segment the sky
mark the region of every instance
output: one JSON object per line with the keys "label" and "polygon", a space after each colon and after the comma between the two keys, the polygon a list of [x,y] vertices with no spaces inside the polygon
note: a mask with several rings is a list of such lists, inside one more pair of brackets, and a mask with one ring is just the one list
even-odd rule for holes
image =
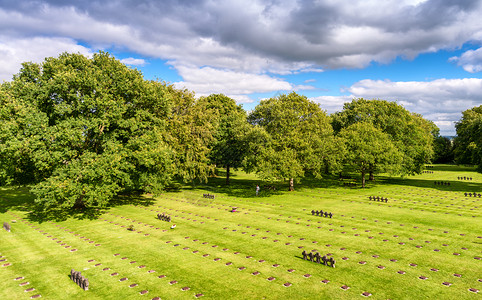
{"label": "sky", "polygon": [[80,53],[89,56],[101,50],[108,52],[130,67],[139,69],[146,79],[162,80],[183,89],[194,91],[197,97],[221,93],[233,98],[248,111],[254,109],[261,100],[294,91],[320,104],[321,108],[330,114],[343,109],[343,104],[355,98],[376,99],[395,101],[412,112],[421,114],[439,127],[441,135],[455,136],[454,122],[460,120],[462,111],[482,104],[482,0],[311,0],[161,0],[0,0],[0,81],[8,81],[20,70],[22,61],[41,63],[45,57],[55,57],[64,52]]}

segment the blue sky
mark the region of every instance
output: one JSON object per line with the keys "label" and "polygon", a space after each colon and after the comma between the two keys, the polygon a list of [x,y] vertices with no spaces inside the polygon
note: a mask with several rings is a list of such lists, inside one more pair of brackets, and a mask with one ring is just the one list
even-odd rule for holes
{"label": "blue sky", "polygon": [[146,79],[159,79],[193,91],[198,97],[220,92],[230,96],[248,110],[253,109],[262,99],[293,91],[307,96],[329,113],[341,110],[344,103],[358,97],[396,101],[412,112],[419,113],[439,126],[442,135],[455,135],[454,122],[460,119],[462,111],[482,104],[482,1],[424,0],[362,0],[358,1],[312,0],[214,0],[180,1],[128,0],[24,1],[2,0],[0,6],[0,80],[10,80],[24,61],[42,62],[45,57],[56,56],[63,52],[78,52],[88,56],[100,50],[107,51],[128,65],[142,71]]}

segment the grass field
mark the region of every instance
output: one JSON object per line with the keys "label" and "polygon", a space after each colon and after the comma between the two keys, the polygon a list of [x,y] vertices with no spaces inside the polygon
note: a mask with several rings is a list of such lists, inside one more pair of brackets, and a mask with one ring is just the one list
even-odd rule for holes
{"label": "grass field", "polygon": [[[170,192],[154,198],[147,195],[136,197],[122,197],[111,207],[98,213],[96,219],[83,218],[78,215],[42,220],[28,214],[33,200],[25,188],[1,188],[0,193],[0,221],[11,224],[11,233],[0,228],[0,299],[28,299],[39,294],[44,299],[194,299],[332,299],[362,299],[364,294],[373,299],[480,299],[482,287],[482,229],[481,212],[482,198],[465,196],[466,192],[482,193],[482,175],[470,168],[436,164],[431,172],[405,178],[378,177],[366,189],[346,187],[339,180],[303,181],[295,186],[296,192],[287,192],[287,185],[276,185],[277,191],[262,190],[259,196],[255,195],[255,184],[264,185],[253,176],[239,172],[233,175],[231,187],[223,186],[224,178],[212,178],[208,184],[187,187],[177,192]],[[302,250],[330,254],[336,261],[336,268],[302,260]],[[90,281],[89,291],[84,291],[70,280],[70,269],[80,271]],[[333,212],[333,219],[311,215],[312,209]],[[155,219],[158,213],[170,214],[172,223]],[[388,203],[369,201],[368,196],[388,197]],[[204,193],[215,194],[215,199],[203,198]],[[445,181],[451,185],[435,185],[433,181]],[[238,207],[238,212],[230,213],[231,207]],[[127,230],[128,225],[134,225],[134,231]],[[473,180],[460,180],[465,175]],[[170,230],[173,223],[178,226]]]}

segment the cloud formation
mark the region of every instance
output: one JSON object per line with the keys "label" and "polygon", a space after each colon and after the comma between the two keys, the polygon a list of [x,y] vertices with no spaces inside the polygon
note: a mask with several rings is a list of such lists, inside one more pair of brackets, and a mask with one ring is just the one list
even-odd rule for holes
{"label": "cloud formation", "polygon": [[396,0],[374,1],[287,1],[241,0],[223,1],[219,0],[181,1],[130,1],[112,0],[107,2],[89,1],[7,1],[0,7],[0,26],[7,29],[8,35],[25,37],[44,35],[73,38],[94,45],[107,47],[113,45],[126,48],[139,54],[200,66],[208,65],[215,68],[228,68],[236,71],[286,73],[312,67],[333,68],[361,68],[374,61],[386,63],[398,56],[412,58],[421,53],[459,46],[467,41],[480,39],[482,30],[480,1],[451,1],[447,0],[407,1]]}
{"label": "cloud formation", "polygon": [[462,66],[465,71],[472,73],[474,73],[482,71],[482,48],[479,48],[475,50],[469,50],[465,52],[459,57],[453,57],[449,60],[456,62],[457,62],[457,65]]}
{"label": "cloud formation", "polygon": [[[0,80],[9,80],[23,61],[40,61],[47,56],[55,56],[64,51],[88,54],[98,50],[115,49],[131,53],[147,59],[154,58],[165,60],[176,69],[183,80],[175,85],[192,89],[199,95],[222,93],[232,96],[240,102],[250,102],[249,94],[310,89],[309,85],[297,86],[281,76],[308,73],[326,72],[336,69],[364,68],[374,63],[388,64],[397,57],[412,59],[423,53],[432,53],[442,50],[458,49],[467,43],[480,44],[482,40],[482,1],[424,0],[343,1],[327,0],[200,0],[196,1],[114,0],[103,1],[77,0],[3,0],[0,9]],[[473,93],[455,86],[475,86],[469,81],[399,82],[360,81],[350,87],[348,91],[355,96],[364,94],[378,98],[396,98],[410,109],[423,113],[434,101],[427,86],[434,88],[447,100],[450,95],[453,105],[463,107],[469,103],[480,103],[465,95]],[[482,53],[481,49],[470,50],[451,60],[468,72],[473,73],[482,71]],[[336,96],[324,96],[316,98],[326,102],[330,110],[338,101]],[[129,58],[123,61],[127,64],[142,66],[147,60]],[[446,113],[447,106],[437,106],[436,112]]]}
{"label": "cloud formation", "polygon": [[465,110],[481,104],[480,92],[482,91],[482,79],[474,78],[468,78],[464,79],[441,79],[425,82],[418,82],[414,81],[404,82],[394,82],[387,80],[363,80],[356,83],[346,90],[351,94],[348,96],[326,96],[311,98],[319,104],[330,113],[341,111],[345,102],[350,102],[353,98],[379,99],[391,101],[395,101],[410,111],[421,114],[426,118],[433,121],[440,129],[441,135],[454,135],[454,123],[461,119],[461,112]]}

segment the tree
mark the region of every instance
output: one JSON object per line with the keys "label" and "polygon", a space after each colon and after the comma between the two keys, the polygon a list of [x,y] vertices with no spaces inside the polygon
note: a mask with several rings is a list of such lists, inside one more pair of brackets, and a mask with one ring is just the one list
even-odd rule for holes
{"label": "tree", "polygon": [[349,168],[361,173],[362,187],[365,188],[365,174],[369,173],[373,174],[390,171],[397,171],[400,167],[402,156],[392,141],[390,135],[378,129],[372,124],[368,122],[358,122],[340,130],[338,135],[343,141],[345,145],[345,159],[343,160],[345,167]]}
{"label": "tree", "polygon": [[367,100],[360,98],[349,103],[345,103],[343,110],[332,115],[332,124],[335,131],[337,133],[353,124],[360,122],[367,122],[372,124],[377,128],[390,135],[391,139],[395,145],[403,155],[401,174],[415,174],[421,172],[425,163],[428,163],[433,155],[433,140],[434,134],[438,129],[433,123],[425,119],[420,115],[415,113],[411,113],[397,103],[383,100]]}
{"label": "tree", "polygon": [[469,109],[462,112],[462,119],[455,124],[457,135],[454,141],[455,149],[454,148],[456,162],[460,164],[471,164],[478,165],[478,170],[482,173],[482,105]]}
{"label": "tree", "polygon": [[210,161],[209,156],[210,150],[209,146],[214,140],[215,125],[210,122],[210,117],[209,112],[205,110],[203,106],[198,104],[193,93],[187,90],[178,90],[171,86],[167,86],[172,99],[171,113],[169,115],[167,124],[166,137],[167,142],[173,151],[173,174],[176,178],[185,182],[193,182],[194,180],[207,181],[209,174],[213,172],[214,168]]}
{"label": "tree", "polygon": [[237,106],[234,100],[222,94],[214,94],[207,97],[203,97],[198,100],[198,104],[207,112],[210,122],[214,128],[214,138],[209,147],[211,150],[209,156],[213,164],[226,168],[226,184],[229,184],[230,174],[231,168],[237,169],[241,167],[247,152],[247,142],[246,138],[250,129],[246,119],[246,113],[239,104]]}
{"label": "tree", "polygon": [[450,138],[442,136],[436,136],[434,140],[434,155],[433,162],[436,163],[451,163],[454,161],[453,142]]}
{"label": "tree", "polygon": [[0,131],[0,163],[4,168],[1,175],[3,183],[34,184],[32,191],[36,196],[36,203],[45,210],[78,207],[104,207],[117,193],[134,190],[158,193],[171,181],[172,152],[165,140],[166,121],[170,112],[171,96],[165,84],[144,80],[140,72],[129,68],[108,54],[99,51],[90,59],[82,55],[65,53],[56,58],[46,58],[42,64],[26,63],[11,82],[2,84],[0,91],[0,117],[2,124]]}
{"label": "tree", "polygon": [[307,171],[319,177],[327,170],[327,165],[330,161],[329,157],[336,154],[334,143],[333,131],[330,125],[328,116],[318,105],[310,101],[305,97],[293,92],[287,95],[282,95],[262,101],[248,117],[250,123],[264,128],[269,137],[268,147],[259,150],[258,160],[256,170],[264,179],[289,179],[289,191],[294,190],[294,179],[303,177]]}

